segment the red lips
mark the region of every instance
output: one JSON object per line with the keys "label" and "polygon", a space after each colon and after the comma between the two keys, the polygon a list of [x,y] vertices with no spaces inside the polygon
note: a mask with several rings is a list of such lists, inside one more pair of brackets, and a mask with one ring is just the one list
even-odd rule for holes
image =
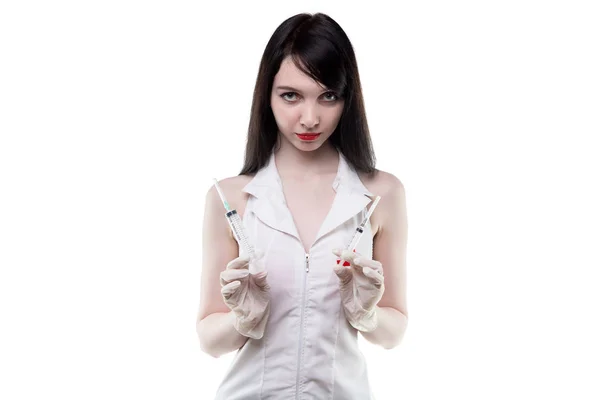
{"label": "red lips", "polygon": [[296,133],[297,136],[302,140],[308,141],[315,140],[321,134],[319,133]]}

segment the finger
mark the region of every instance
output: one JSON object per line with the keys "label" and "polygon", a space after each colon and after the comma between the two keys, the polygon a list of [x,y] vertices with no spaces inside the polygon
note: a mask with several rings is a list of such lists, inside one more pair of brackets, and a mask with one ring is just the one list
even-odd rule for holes
{"label": "finger", "polygon": [[[340,264],[341,261],[340,256],[342,252],[342,250],[340,249],[333,249],[332,252],[338,257],[336,260],[336,264]],[[344,266],[348,266],[350,264],[346,261],[345,261],[341,264]]]}
{"label": "finger", "polygon": [[348,252],[344,254],[345,259],[349,260],[347,261],[346,261],[350,266],[351,264],[353,268],[357,273],[361,273],[363,267],[355,262],[355,260],[359,260],[359,261],[364,258],[360,253],[352,252]]}
{"label": "finger", "polygon": [[220,277],[221,286],[224,286],[229,283],[235,280],[239,280],[244,278],[248,276],[249,272],[247,269],[233,269],[231,270],[225,270],[221,272]]}
{"label": "finger", "polygon": [[368,267],[363,267],[362,271],[364,275],[368,278],[370,282],[379,287],[383,284],[384,279],[383,275],[380,274],[376,271],[375,270]]}
{"label": "finger", "polygon": [[246,268],[248,265],[250,260],[248,255],[242,255],[232,260],[227,264],[226,269],[239,269]]}
{"label": "finger", "polygon": [[381,274],[383,274],[383,270],[382,265],[379,261],[369,259],[365,257],[358,256],[353,261],[354,265],[359,265],[362,267],[367,267],[372,269],[380,273]]}
{"label": "finger", "polygon": [[225,299],[229,299],[237,290],[240,287],[241,283],[240,281],[233,281],[221,288],[221,292],[222,294]]}
{"label": "finger", "polygon": [[334,265],[334,271],[338,277],[340,281],[341,284],[344,285],[348,284],[352,279],[352,270],[349,268],[344,268],[343,266],[339,265]]}
{"label": "finger", "polygon": [[249,261],[249,270],[254,274],[258,273],[262,271],[266,270],[265,265],[264,259],[262,258],[255,258]]}
{"label": "finger", "polygon": [[352,250],[336,248],[337,249],[332,249],[332,253],[339,257],[340,255],[344,253],[347,254],[359,255],[361,253],[357,253],[355,249]]}
{"label": "finger", "polygon": [[267,281],[267,271],[265,270],[253,275],[253,278],[256,285],[260,288],[264,290],[266,290],[270,289],[270,287]]}
{"label": "finger", "polygon": [[338,264],[342,263],[343,266],[350,266],[353,258],[354,257],[359,253],[354,252],[347,249],[336,249],[332,251],[336,255],[341,259],[336,262]]}
{"label": "finger", "polygon": [[348,261],[352,261],[355,257],[360,256],[360,253],[355,253],[357,252],[353,251],[347,249],[343,249],[341,253],[341,258],[344,260]]}

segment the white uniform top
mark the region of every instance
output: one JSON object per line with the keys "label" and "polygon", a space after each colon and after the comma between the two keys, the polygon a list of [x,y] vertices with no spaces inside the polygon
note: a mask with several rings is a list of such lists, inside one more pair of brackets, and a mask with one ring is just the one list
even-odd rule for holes
{"label": "white uniform top", "polygon": [[[242,221],[254,246],[265,252],[265,263],[271,296],[271,310],[263,338],[256,340],[250,338],[238,351],[217,391],[216,400],[313,400],[367,400],[372,398],[364,356],[358,347],[357,332],[346,320],[339,295],[339,279],[333,270],[337,257],[331,252],[335,248],[345,248],[349,243],[357,227],[364,218],[372,196],[340,152],[337,176],[332,185],[336,193],[332,207],[325,219],[310,250],[306,253],[285,200],[281,183],[272,152],[268,162],[242,190],[250,194]],[[372,259],[373,246],[371,226],[368,222],[355,251]]]}

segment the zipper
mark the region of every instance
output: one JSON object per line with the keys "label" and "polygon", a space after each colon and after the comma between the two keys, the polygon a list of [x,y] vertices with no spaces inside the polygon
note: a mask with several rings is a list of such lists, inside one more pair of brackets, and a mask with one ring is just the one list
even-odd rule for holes
{"label": "zipper", "polygon": [[304,320],[304,311],[306,292],[306,283],[307,275],[309,271],[309,253],[305,253],[305,272],[303,280],[303,290],[302,301],[301,316],[299,340],[298,349],[297,377],[296,388],[296,399],[299,399],[300,368],[302,359],[302,352]]}

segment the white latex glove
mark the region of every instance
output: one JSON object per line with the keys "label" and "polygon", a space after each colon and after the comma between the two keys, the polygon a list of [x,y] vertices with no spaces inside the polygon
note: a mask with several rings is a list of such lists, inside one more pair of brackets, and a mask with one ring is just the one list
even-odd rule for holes
{"label": "white latex glove", "polygon": [[348,322],[357,330],[365,332],[370,332],[376,329],[378,324],[377,315],[374,309],[384,293],[384,281],[382,265],[380,262],[373,260],[367,258],[358,253],[347,250],[334,249],[332,253],[341,258],[342,262],[338,261],[333,268],[339,279],[341,302]]}
{"label": "white latex glove", "polygon": [[[229,262],[224,271],[220,273],[221,291],[225,304],[233,311],[235,317],[234,328],[243,335],[255,339],[259,339],[263,336],[270,310],[270,288],[267,282],[267,272],[264,266],[263,258],[264,254],[259,251],[255,251],[256,257],[252,260],[245,254]],[[250,273],[250,264],[252,264],[252,270],[257,272]]]}

